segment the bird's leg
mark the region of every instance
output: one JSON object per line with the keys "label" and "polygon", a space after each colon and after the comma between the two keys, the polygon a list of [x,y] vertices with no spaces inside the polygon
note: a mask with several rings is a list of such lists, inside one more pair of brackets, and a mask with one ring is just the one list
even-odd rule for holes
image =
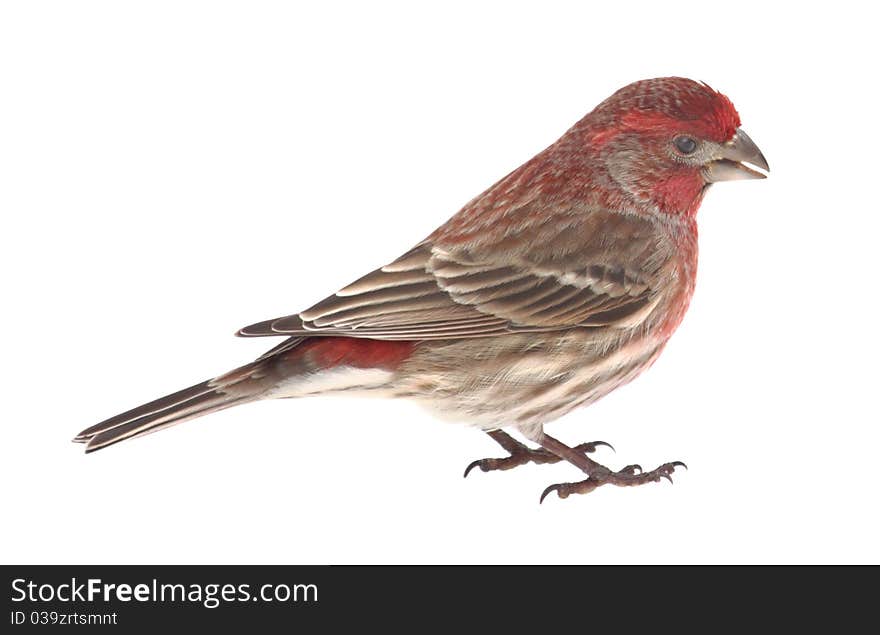
{"label": "bird's leg", "polygon": [[[464,473],[465,478],[473,468],[478,467],[484,472],[499,470],[506,470],[532,462],[538,464],[556,463],[564,459],[557,454],[544,448],[533,449],[521,443],[506,433],[500,430],[491,430],[486,433],[511,455],[503,458],[487,458],[474,461],[468,465]],[[612,447],[608,443],[601,441],[583,443],[570,450],[581,453],[592,453],[601,445]]]}
{"label": "bird's leg", "polygon": [[589,477],[585,480],[578,482],[554,484],[546,488],[542,494],[541,501],[550,493],[555,491],[560,498],[565,498],[572,494],[588,493],[605,484],[612,484],[618,486],[635,486],[658,481],[664,478],[672,482],[671,475],[677,467],[687,467],[683,462],[677,461],[666,463],[648,472],[643,472],[639,465],[629,465],[616,472],[594,461],[584,454],[543,433],[538,433],[533,439],[549,452],[571,463],[582,470]]}

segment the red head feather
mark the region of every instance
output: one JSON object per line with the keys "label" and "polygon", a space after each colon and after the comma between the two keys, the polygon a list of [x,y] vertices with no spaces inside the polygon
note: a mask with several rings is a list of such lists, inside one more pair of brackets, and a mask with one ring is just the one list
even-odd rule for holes
{"label": "red head feather", "polygon": [[[578,122],[555,143],[509,174],[472,201],[430,237],[434,242],[452,244],[501,241],[511,225],[525,222],[522,214],[535,208],[534,201],[577,201],[581,207],[629,208],[646,204],[646,214],[657,208],[664,213],[694,217],[706,186],[699,167],[672,161],[668,149],[674,135],[685,134],[720,143],[732,138],[740,124],[739,116],[730,100],[704,83],[676,76],[634,82],[617,91]],[[628,145],[629,137],[637,137],[641,143]]]}
{"label": "red head feather", "polygon": [[641,131],[664,130],[688,132],[716,142],[724,142],[732,138],[740,124],[740,118],[731,101],[724,95],[706,84],[684,78],[668,77],[635,82],[619,90],[599,105],[584,121],[600,128],[632,129]]}

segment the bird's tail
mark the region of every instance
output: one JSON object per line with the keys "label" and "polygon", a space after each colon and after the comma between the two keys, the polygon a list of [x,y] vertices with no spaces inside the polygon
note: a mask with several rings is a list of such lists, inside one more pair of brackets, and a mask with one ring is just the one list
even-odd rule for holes
{"label": "bird's tail", "polygon": [[262,360],[258,360],[211,380],[206,381],[150,402],[110,418],[82,431],[74,438],[75,442],[86,443],[86,452],[92,452],[124,440],[151,433],[199,416],[258,399],[271,384],[267,374],[267,364]]}

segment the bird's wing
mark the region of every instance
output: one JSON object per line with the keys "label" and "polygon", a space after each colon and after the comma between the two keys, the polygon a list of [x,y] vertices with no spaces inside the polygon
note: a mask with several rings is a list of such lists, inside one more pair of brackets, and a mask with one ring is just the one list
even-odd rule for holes
{"label": "bird's wing", "polygon": [[451,339],[492,336],[513,331],[566,329],[578,326],[600,326],[627,323],[650,307],[657,297],[657,273],[665,261],[659,252],[657,228],[640,217],[606,212],[549,214],[549,221],[522,228],[509,228],[502,240],[483,246],[472,241],[460,244],[446,236],[436,234],[391,263],[372,272],[301,313],[257,323],[239,330],[240,336],[303,335],[341,336],[393,340],[428,339]]}

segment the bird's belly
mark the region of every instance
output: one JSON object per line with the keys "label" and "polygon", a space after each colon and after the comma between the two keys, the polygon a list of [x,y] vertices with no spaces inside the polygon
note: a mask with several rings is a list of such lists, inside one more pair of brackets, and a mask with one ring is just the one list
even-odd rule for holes
{"label": "bird's belly", "polygon": [[624,343],[616,342],[610,346],[608,341],[588,331],[572,331],[564,334],[513,335],[489,339],[431,343],[421,346],[398,371],[393,382],[395,395],[413,398],[443,418],[466,423],[486,429],[514,426],[524,430],[537,430],[545,423],[561,416],[578,406],[590,404],[636,377],[656,359],[666,342],[646,338],[632,339]]}

